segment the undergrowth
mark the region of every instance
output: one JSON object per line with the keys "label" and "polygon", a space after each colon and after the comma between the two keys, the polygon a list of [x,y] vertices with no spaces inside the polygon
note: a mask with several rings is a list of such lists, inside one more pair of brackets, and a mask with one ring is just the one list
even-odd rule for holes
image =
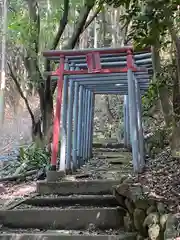
{"label": "undergrowth", "polygon": [[30,164],[32,168],[38,168],[47,167],[49,164],[50,159],[50,155],[49,151],[46,150],[46,148],[41,148],[37,147],[34,143],[27,148],[25,148],[21,147],[19,151],[19,157],[18,157],[20,162],[24,163],[25,162]]}

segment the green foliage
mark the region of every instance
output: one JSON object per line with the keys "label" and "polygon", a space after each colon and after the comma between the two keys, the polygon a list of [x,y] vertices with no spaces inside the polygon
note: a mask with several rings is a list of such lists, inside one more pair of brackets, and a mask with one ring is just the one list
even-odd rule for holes
{"label": "green foliage", "polygon": [[17,12],[10,12],[8,16],[9,23],[8,24],[8,35],[11,40],[12,41],[19,45],[22,44],[26,44],[28,40],[29,29],[30,27],[27,16],[27,12],[25,12],[21,9]]}
{"label": "green foliage", "polygon": [[144,95],[142,99],[143,109],[144,114],[147,114],[145,113],[149,111],[149,110],[154,104],[157,101],[158,97],[158,86],[157,82],[154,82],[150,84],[148,90],[145,95]]}
{"label": "green foliage", "polygon": [[25,162],[29,164],[32,168],[37,168],[35,169],[42,168],[43,166],[47,166],[49,165],[50,157],[50,153],[45,149],[39,148],[34,144],[27,148],[20,148],[19,155],[19,160],[23,163]]}
{"label": "green foliage", "polygon": [[105,0],[105,1],[108,5],[112,5],[114,8],[118,8],[118,7],[123,5],[128,6],[129,6],[130,2],[130,0]]}
{"label": "green foliage", "polygon": [[165,129],[164,127],[162,128],[160,128],[156,129],[154,133],[150,138],[146,139],[145,145],[146,151],[151,158],[155,158],[157,154],[161,153],[163,149],[167,146],[169,142],[168,140],[169,134],[169,132],[166,127]]}
{"label": "green foliage", "polygon": [[176,70],[176,66],[171,63],[166,61],[167,62],[163,62],[161,69],[161,74],[158,75],[157,78],[158,81],[154,81],[150,84],[147,92],[143,97],[142,99],[143,105],[144,114],[146,114],[149,110],[156,102],[158,99],[158,89],[159,89],[164,86],[166,86],[170,95],[172,95],[173,79],[173,78],[177,76],[175,74]]}
{"label": "green foliage", "polygon": [[150,46],[148,45],[153,45],[156,38],[160,35],[162,41],[164,41],[164,37],[167,31],[168,26],[171,26],[172,22],[179,18],[180,10],[179,12],[178,5],[180,4],[180,0],[161,0],[159,1],[153,0],[105,0],[106,3],[115,7],[123,6],[127,12],[119,19],[127,25],[131,22],[131,27],[128,39],[132,39],[133,43],[136,48]]}

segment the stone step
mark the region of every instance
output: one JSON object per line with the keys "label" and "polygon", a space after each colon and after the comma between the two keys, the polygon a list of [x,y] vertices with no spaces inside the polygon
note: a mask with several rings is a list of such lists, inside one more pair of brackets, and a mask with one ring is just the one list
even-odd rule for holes
{"label": "stone step", "polygon": [[75,230],[88,229],[89,225],[93,224],[96,228],[101,229],[118,229],[123,226],[123,218],[126,213],[124,209],[119,207],[117,208],[69,208],[65,209],[53,208],[30,208],[32,209],[25,208],[19,209],[21,205],[17,209],[9,210],[0,210],[0,224],[6,227],[17,228],[24,228],[47,229],[66,229],[66,230],[70,229]]}
{"label": "stone step", "polygon": [[0,234],[0,239],[5,240],[29,240],[38,240],[42,239],[49,240],[136,240],[136,233],[127,233],[123,232],[117,234],[119,235],[111,235],[103,234],[105,235],[89,234],[91,233],[87,234],[87,235],[82,232],[81,234],[69,234],[49,233],[43,233],[45,232],[39,233],[25,233],[21,232],[23,233],[6,233]]}
{"label": "stone step", "polygon": [[81,180],[79,181],[70,181],[56,182],[38,181],[37,184],[37,192],[40,194],[52,194],[69,195],[73,194],[92,195],[100,195],[111,194],[112,192],[112,187],[119,184],[121,182],[117,180]]}
{"label": "stone step", "polygon": [[108,160],[110,158],[126,159],[132,158],[132,154],[129,152],[104,152],[98,155],[97,153],[97,157],[100,158],[106,158]]}
{"label": "stone step", "polygon": [[99,148],[93,149],[93,153],[98,154],[102,154],[108,152],[120,152],[118,153],[126,152],[130,152],[128,149],[124,148],[109,148],[105,147],[107,148]]}
{"label": "stone step", "polygon": [[114,207],[119,205],[119,204],[114,196],[110,195],[75,195],[65,196],[51,195],[48,195],[44,196],[39,196],[28,199],[23,202],[23,203],[27,205],[40,206],[53,206],[60,207],[77,205],[84,206],[96,206],[101,207],[105,206]]}
{"label": "stone step", "polygon": [[93,148],[96,148],[94,149],[99,148],[111,148],[109,149],[113,148],[117,149],[126,147],[124,145],[124,143],[110,143],[106,142],[108,143],[93,143]]}

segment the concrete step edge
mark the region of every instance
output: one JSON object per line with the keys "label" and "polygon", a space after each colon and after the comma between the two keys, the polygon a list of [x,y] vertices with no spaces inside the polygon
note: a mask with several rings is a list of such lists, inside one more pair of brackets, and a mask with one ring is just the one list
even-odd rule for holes
{"label": "concrete step edge", "polygon": [[61,196],[55,196],[51,195],[53,196],[39,196],[27,199],[22,203],[24,204],[36,206],[72,206],[76,204],[80,204],[82,206],[101,206],[101,207],[105,205],[110,207],[113,206],[117,206],[119,205],[117,200],[116,199],[113,195],[81,195]]}
{"label": "concrete step edge", "polygon": [[123,219],[126,213],[125,209],[117,208],[95,208],[87,209],[89,208],[73,209],[55,209],[51,208],[39,210],[38,208],[36,209],[26,209],[0,210],[0,224],[4,226],[13,228],[46,229],[66,229],[66,230],[70,229],[77,230],[84,229],[88,229],[90,224],[92,224],[98,229],[117,229],[123,226]]}
{"label": "concrete step edge", "polygon": [[[29,208],[24,207],[20,208],[22,206],[20,205],[19,204],[18,208],[12,209],[0,209],[0,218],[3,214],[4,215],[9,212],[9,213],[13,213],[13,214],[21,212],[26,211],[27,214],[32,212],[36,213],[37,212],[58,212],[62,213],[71,212],[77,213],[82,211],[86,212],[91,211],[115,211],[124,212],[125,210],[124,208],[120,206],[112,207],[106,207],[100,206],[102,207],[93,206],[89,206],[85,207],[81,206],[77,208],[76,206],[69,206],[73,208],[69,208],[68,206],[63,208],[53,207],[35,207]],[[24,205],[23,203],[22,205]]]}
{"label": "concrete step edge", "polygon": [[16,233],[2,233],[4,234],[0,234],[0,239],[5,240],[27,240],[38,240],[42,239],[51,240],[67,240],[65,239],[70,240],[68,239],[75,240],[135,240],[136,238],[136,233],[122,233],[118,235],[76,235],[55,234],[39,233]]}
{"label": "concrete step edge", "polygon": [[68,181],[56,182],[38,181],[37,184],[37,191],[40,195],[47,194],[52,194],[69,195],[73,194],[90,195],[103,195],[112,194],[112,190],[113,186],[117,185],[121,182],[118,180],[82,180],[80,181]]}
{"label": "concrete step edge", "polygon": [[46,180],[40,180],[36,182],[39,183],[47,183],[51,185],[54,184],[62,185],[67,184],[84,184],[91,183],[96,184],[111,183],[117,183],[121,182],[119,180],[103,179],[96,179],[94,180],[90,179],[86,180],[88,179],[78,180],[74,179],[71,181],[72,180],[67,180],[59,181],[49,182]]}

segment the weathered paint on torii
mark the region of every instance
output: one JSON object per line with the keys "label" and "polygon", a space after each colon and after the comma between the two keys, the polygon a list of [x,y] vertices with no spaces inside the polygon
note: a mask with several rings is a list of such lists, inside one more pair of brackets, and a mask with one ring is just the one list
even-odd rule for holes
{"label": "weathered paint on torii", "polygon": [[[92,155],[93,126],[94,112],[94,102],[95,94],[119,94],[124,95],[124,143],[126,147],[132,145],[133,167],[135,172],[141,172],[144,166],[144,146],[141,111],[141,95],[147,90],[150,77],[149,72],[152,68],[151,54],[149,48],[139,52],[134,52],[132,47],[127,47],[115,49],[110,48],[106,49],[94,49],[58,51],[47,51],[43,53],[44,57],[56,62],[60,62],[57,70],[53,72],[46,72],[45,74],[50,76],[54,79],[58,79],[57,90],[57,94],[56,111],[54,119],[53,138],[53,145],[51,161],[51,170],[57,170],[57,160],[59,136],[61,137],[60,164],[60,170],[74,170],[78,168],[88,160]],[[61,135],[60,134],[60,121],[62,126]]]}

